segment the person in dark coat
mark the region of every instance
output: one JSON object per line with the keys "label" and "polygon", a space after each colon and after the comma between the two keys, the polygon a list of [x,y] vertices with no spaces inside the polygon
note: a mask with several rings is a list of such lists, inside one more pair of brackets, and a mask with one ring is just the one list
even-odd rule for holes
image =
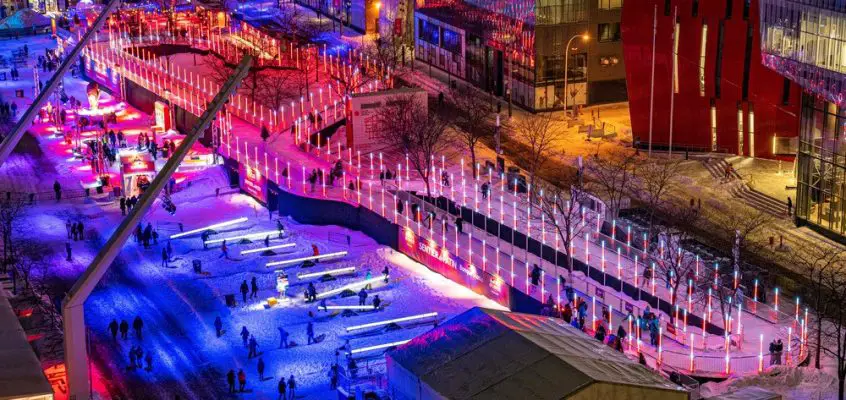
{"label": "person in dark coat", "polygon": [[250,298],[257,298],[259,289],[257,284],[257,280],[256,277],[252,277],[251,282],[251,289]]}
{"label": "person in dark coat", "polygon": [[147,372],[152,371],[152,357],[151,352],[147,352],[145,359],[145,361],[147,365],[146,370],[149,371]]}
{"label": "person in dark coat", "polygon": [[62,191],[61,185],[60,185],[58,181],[54,181],[53,189],[55,194],[55,197],[57,202],[61,201]]}
{"label": "person in dark coat", "polygon": [[222,321],[220,317],[221,316],[217,316],[214,322],[214,326],[216,330],[216,336],[219,337],[221,336],[222,332]]}
{"label": "person in dark coat", "polygon": [[389,277],[390,271],[388,266],[386,265],[383,270],[382,273],[383,274],[385,283],[388,283],[389,281]]}
{"label": "person in dark coat", "polygon": [[378,310],[381,304],[381,300],[379,296],[380,295],[375,295],[373,301],[372,301],[374,309],[377,310]]}
{"label": "person in dark coat", "polygon": [[118,331],[118,325],[117,321],[113,319],[110,323],[108,327],[114,341],[116,339]]}
{"label": "person in dark coat", "polygon": [[257,365],[257,370],[259,377],[260,381],[264,381],[264,376],[265,364],[262,358],[260,357],[259,357]]}
{"label": "person in dark coat", "polygon": [[531,279],[532,285],[536,286],[539,284],[541,276],[541,271],[540,267],[536,264],[534,264],[531,273]]}
{"label": "person in dark coat", "polygon": [[66,256],[67,256],[66,260],[70,262],[71,260],[72,262],[72,250],[71,246],[69,242],[66,242]]}
{"label": "person in dark coat", "polygon": [[126,214],[126,198],[122,196],[119,202],[119,203],[122,216],[125,216]]}
{"label": "person in dark coat", "polygon": [[235,393],[235,375],[234,370],[229,369],[231,370],[226,374],[227,380],[227,382],[229,386],[229,393]]}
{"label": "person in dark coat", "polygon": [[365,289],[363,288],[359,291],[358,295],[359,299],[359,305],[362,306],[366,305],[366,299],[368,295]]}
{"label": "person in dark coat", "polygon": [[293,400],[295,398],[295,394],[296,384],[293,374],[289,376],[288,383],[289,400]]}
{"label": "person in dark coat", "polygon": [[313,322],[309,321],[307,325],[307,342],[309,345],[313,343],[315,343],[314,336],[314,331]]}
{"label": "person in dark coat", "polygon": [[250,359],[257,356],[257,342],[253,334],[251,336],[249,340],[249,346],[248,359]]}
{"label": "person in dark coat", "polygon": [[142,319],[138,316],[137,315],[133,322],[133,328],[135,331],[136,336],[140,339],[142,339],[142,333],[143,323]]}
{"label": "person in dark coat", "polygon": [[240,335],[242,338],[243,343],[245,347],[248,347],[249,340],[250,334],[246,326],[243,326]]}
{"label": "person in dark coat", "polygon": [[136,348],[133,346],[129,351],[129,358],[130,364],[127,369],[134,370],[136,367],[136,359],[137,355],[136,352]]}
{"label": "person in dark coat", "polygon": [[287,400],[286,392],[287,386],[284,375],[280,380],[278,384],[278,393],[279,395],[278,400]]}
{"label": "person in dark coat", "polygon": [[317,291],[313,283],[309,282],[308,286],[307,287],[307,301],[312,302],[316,300]]}
{"label": "person in dark coat", "polygon": [[280,341],[279,348],[287,348],[289,343],[288,342],[289,333],[282,327],[278,327],[278,328],[280,335]]}
{"label": "person in dark coat", "polygon": [[127,337],[129,326],[127,322],[128,321],[122,320],[119,326],[119,329],[121,334],[121,338],[123,339],[127,339]]}
{"label": "person in dark coat", "polygon": [[246,376],[242,369],[239,369],[239,371],[237,375],[238,377],[239,388],[239,392],[244,392],[245,384],[246,386]]}
{"label": "person in dark coat", "polygon": [[169,259],[168,255],[167,250],[168,249],[164,248],[162,250],[162,267],[167,268],[168,266]]}
{"label": "person in dark coat", "polygon": [[247,301],[247,295],[249,291],[249,287],[246,280],[243,280],[242,284],[240,286],[240,291],[242,294],[243,302],[246,303]]}

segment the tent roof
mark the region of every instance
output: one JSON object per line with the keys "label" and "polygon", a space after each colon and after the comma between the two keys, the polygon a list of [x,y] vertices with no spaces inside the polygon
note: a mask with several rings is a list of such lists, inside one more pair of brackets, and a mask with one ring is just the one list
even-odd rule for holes
{"label": "tent roof", "polygon": [[52,388],[43,372],[41,364],[30,345],[17,317],[2,289],[0,289],[0,399],[4,399],[53,394]]}
{"label": "tent roof", "polygon": [[602,382],[672,391],[685,391],[664,378],[609,347],[555,318],[487,309],[477,307],[455,317],[387,354],[394,360],[444,397],[457,399],[496,398],[501,399],[562,398],[596,382]]}

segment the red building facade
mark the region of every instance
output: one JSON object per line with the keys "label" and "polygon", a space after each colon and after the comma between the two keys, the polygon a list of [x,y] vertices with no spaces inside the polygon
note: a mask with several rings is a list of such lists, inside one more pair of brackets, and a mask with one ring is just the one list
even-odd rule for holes
{"label": "red building facade", "polygon": [[[667,149],[672,141],[673,151],[713,151],[748,156],[769,158],[795,155],[799,124],[801,88],[761,64],[759,0],[639,0],[625,2],[622,17],[622,33],[633,136],[642,148],[648,147],[650,126],[650,103],[653,36],[655,41],[655,64],[652,130],[652,149]],[[677,21],[677,39],[673,37],[673,15]],[[657,9],[657,33],[653,35],[653,25]],[[676,85],[672,85],[674,64]],[[673,105],[671,139],[671,101]]]}

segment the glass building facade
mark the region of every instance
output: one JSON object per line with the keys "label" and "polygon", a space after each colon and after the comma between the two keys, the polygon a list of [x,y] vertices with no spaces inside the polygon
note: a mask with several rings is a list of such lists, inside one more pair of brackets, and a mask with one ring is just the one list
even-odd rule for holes
{"label": "glass building facade", "polygon": [[802,225],[806,224],[842,242],[846,242],[846,145],[846,0],[762,0],[761,21],[762,63],[797,83],[804,89],[800,123],[797,175],[796,223]]}
{"label": "glass building facade", "polygon": [[839,107],[816,96],[804,96],[803,101],[800,134],[797,186],[797,200],[796,217],[805,222],[825,229],[840,236],[846,234],[846,162],[846,107]]}

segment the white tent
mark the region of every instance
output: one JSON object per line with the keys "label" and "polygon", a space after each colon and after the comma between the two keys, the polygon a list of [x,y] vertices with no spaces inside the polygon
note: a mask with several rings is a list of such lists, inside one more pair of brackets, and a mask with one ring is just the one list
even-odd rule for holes
{"label": "white tent", "polygon": [[18,29],[41,28],[49,26],[51,23],[51,19],[28,8],[24,8],[17,11],[13,14],[0,21],[0,29]]}

